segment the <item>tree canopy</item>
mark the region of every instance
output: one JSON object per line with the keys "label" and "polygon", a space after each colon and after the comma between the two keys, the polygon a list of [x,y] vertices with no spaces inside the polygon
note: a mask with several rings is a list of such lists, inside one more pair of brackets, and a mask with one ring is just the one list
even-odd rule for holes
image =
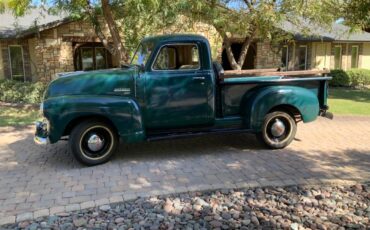
{"label": "tree canopy", "polygon": [[343,18],[345,23],[353,28],[358,29],[368,29],[370,33],[370,1],[368,0],[356,0],[358,1],[350,0],[344,0],[341,9],[340,14]]}
{"label": "tree canopy", "polygon": [[[290,39],[290,35],[284,32],[281,28],[281,24],[286,21],[296,25],[304,34],[311,34],[317,32],[310,30],[313,25],[323,27],[329,29],[334,22],[339,18],[339,13],[335,10],[336,5],[334,0],[324,0],[320,1],[312,0],[220,0],[187,0],[182,2],[184,11],[183,13],[193,19],[203,21],[215,27],[224,40],[224,46],[229,61],[233,69],[241,69],[244,63],[247,53],[252,41],[257,38],[261,38],[276,42]],[[231,37],[236,36],[244,39],[243,45],[239,57],[235,57],[231,49]]]}
{"label": "tree canopy", "polygon": [[[290,35],[281,30],[280,25],[286,20],[301,29],[302,33],[315,34],[307,24],[323,27],[329,30],[332,24],[339,19],[344,19],[347,24],[354,28],[369,25],[369,1],[365,0],[236,0],[39,0],[36,5],[45,5],[49,7],[51,12],[66,11],[73,17],[89,20],[92,24],[98,37],[109,51],[125,62],[129,61],[128,56],[133,47],[144,35],[158,32],[172,26],[183,26],[180,16],[185,16],[190,23],[202,22],[214,27],[224,40],[224,46],[229,61],[233,69],[241,69],[252,41],[259,38],[277,42],[289,40]],[[33,5],[32,0],[4,0],[0,5],[0,11],[9,7],[17,17],[24,14],[27,8]],[[231,50],[231,39],[236,36],[244,40],[240,55],[236,58]],[[102,22],[108,25],[110,36],[113,42],[109,41],[102,31]]]}

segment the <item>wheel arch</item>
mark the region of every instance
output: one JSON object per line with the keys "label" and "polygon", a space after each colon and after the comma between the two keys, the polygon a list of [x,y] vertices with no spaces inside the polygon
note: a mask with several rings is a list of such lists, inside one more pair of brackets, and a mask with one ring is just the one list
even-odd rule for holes
{"label": "wheel arch", "polygon": [[109,125],[115,130],[118,136],[118,130],[114,123],[107,117],[103,115],[99,114],[95,114],[91,115],[83,115],[76,117],[69,121],[65,127],[63,132],[63,136],[69,136],[73,128],[77,126],[77,124],[78,124],[84,121],[91,120],[99,121]]}
{"label": "wheel arch", "polygon": [[276,111],[285,111],[292,115],[296,121],[310,122],[316,119],[319,113],[319,102],[317,96],[310,90],[302,87],[294,86],[269,86],[258,89],[252,93],[254,94],[249,94],[243,107],[246,126],[256,132],[260,131],[264,118],[269,112]]}
{"label": "wheel arch", "polygon": [[268,113],[279,111],[285,112],[292,116],[293,119],[297,122],[302,121],[302,114],[300,110],[296,107],[292,105],[286,104],[280,104],[275,106],[268,111]]}

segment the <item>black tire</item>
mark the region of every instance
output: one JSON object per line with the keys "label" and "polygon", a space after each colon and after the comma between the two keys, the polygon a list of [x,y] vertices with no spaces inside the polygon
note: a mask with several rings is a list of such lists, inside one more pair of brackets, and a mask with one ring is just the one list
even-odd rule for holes
{"label": "black tire", "polygon": [[[275,149],[279,149],[283,148],[287,146],[292,142],[296,135],[297,127],[295,120],[291,115],[285,112],[281,111],[276,111],[267,114],[264,119],[261,132],[257,134],[258,138],[266,145],[270,148]],[[282,122],[283,126],[280,126]],[[275,127],[273,130],[273,125]]]}
{"label": "black tire", "polygon": [[69,138],[69,148],[77,160],[85,165],[92,166],[104,163],[108,161],[114,153],[118,145],[118,139],[116,130],[110,125],[104,122],[96,120],[87,120],[77,125],[72,131]]}

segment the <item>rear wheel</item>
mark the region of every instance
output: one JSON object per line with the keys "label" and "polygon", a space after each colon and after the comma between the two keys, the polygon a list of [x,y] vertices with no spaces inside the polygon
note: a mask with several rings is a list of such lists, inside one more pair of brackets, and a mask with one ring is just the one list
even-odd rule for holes
{"label": "rear wheel", "polygon": [[281,111],[277,111],[266,114],[264,120],[261,133],[258,134],[259,138],[269,147],[273,149],[278,149],[283,148],[289,145],[293,140],[296,134],[297,128],[296,122],[293,117],[289,114],[285,112]]}
{"label": "rear wheel", "polygon": [[117,135],[115,129],[111,126],[103,122],[94,120],[88,120],[76,126],[72,131],[70,135],[69,142],[69,146],[70,150],[79,162],[91,166],[101,164],[107,162],[114,153],[116,149],[118,144],[118,140]]}

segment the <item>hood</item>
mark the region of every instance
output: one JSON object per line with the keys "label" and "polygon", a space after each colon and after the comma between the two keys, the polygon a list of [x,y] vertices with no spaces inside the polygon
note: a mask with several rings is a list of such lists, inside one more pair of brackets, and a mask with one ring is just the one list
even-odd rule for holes
{"label": "hood", "polygon": [[45,99],[59,96],[74,95],[120,95],[129,96],[133,93],[134,89],[134,78],[137,73],[137,68],[133,67],[126,69],[112,69],[95,71],[81,72],[76,72],[64,75],[52,81],[49,85],[47,90],[45,94]]}

